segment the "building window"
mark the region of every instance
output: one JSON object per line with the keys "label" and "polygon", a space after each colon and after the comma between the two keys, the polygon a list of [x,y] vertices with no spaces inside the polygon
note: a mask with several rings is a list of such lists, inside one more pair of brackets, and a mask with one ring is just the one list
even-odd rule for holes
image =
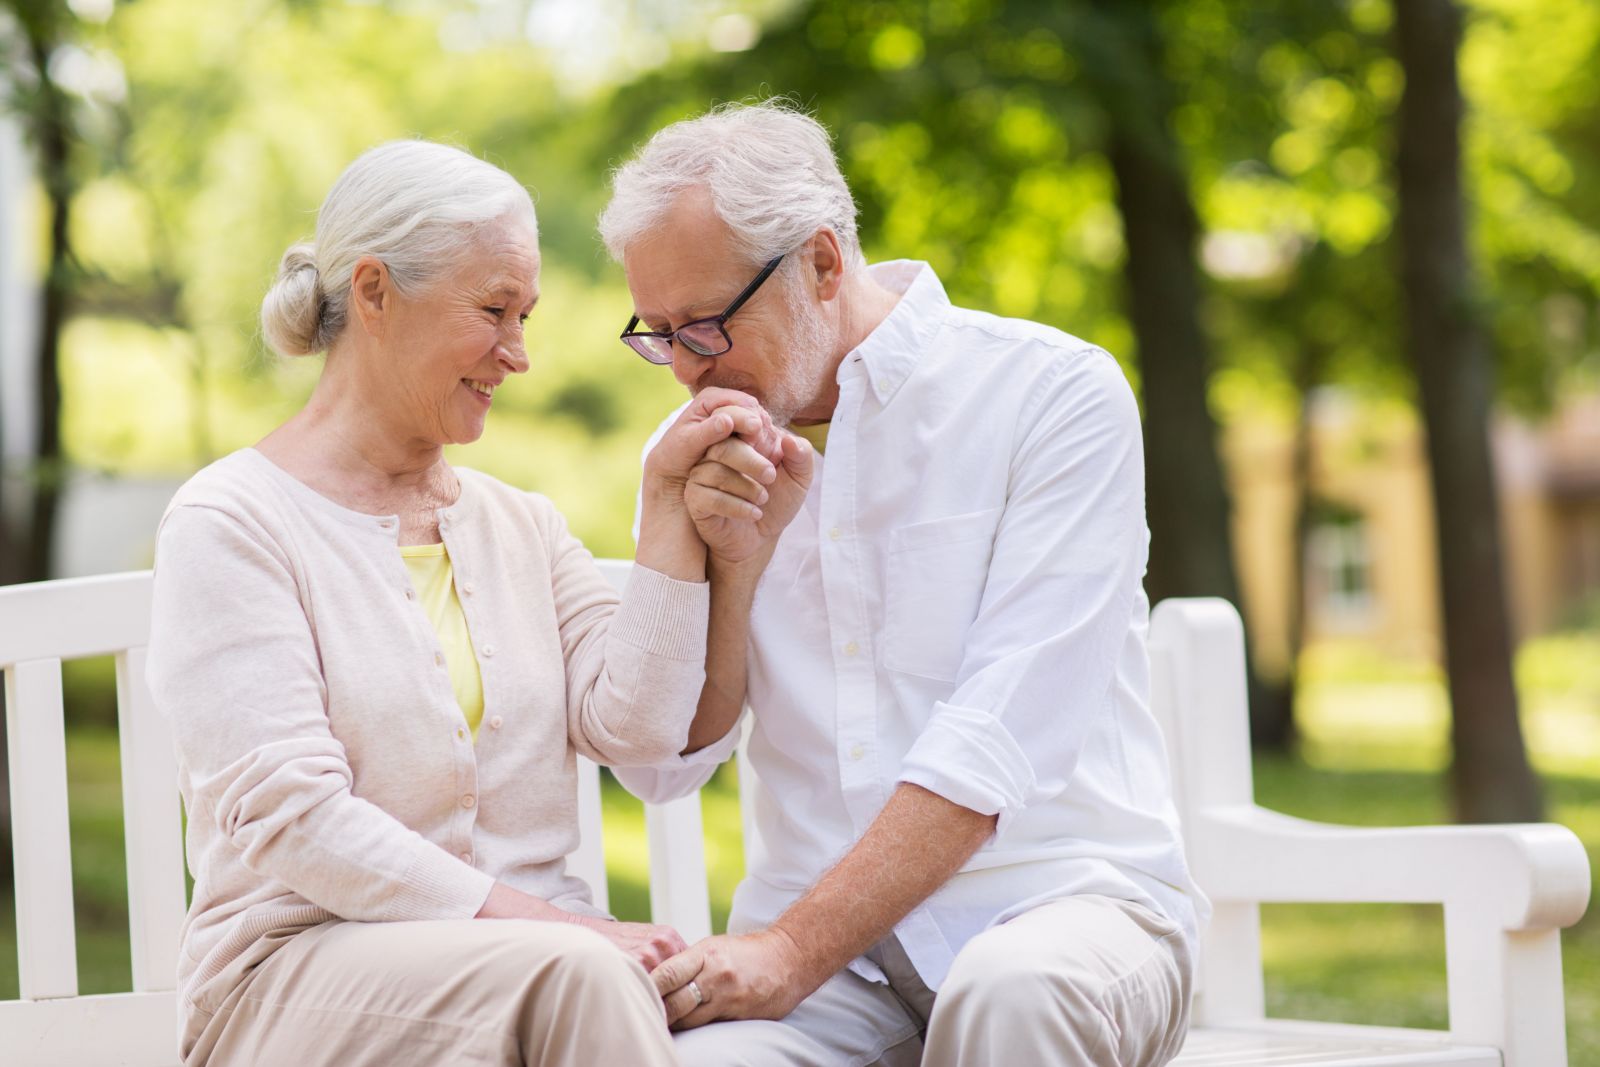
{"label": "building window", "polygon": [[1319,503],[1313,507],[1306,548],[1307,601],[1318,629],[1333,632],[1349,632],[1367,630],[1374,622],[1374,601],[1371,576],[1371,554],[1367,523],[1359,512],[1337,505]]}

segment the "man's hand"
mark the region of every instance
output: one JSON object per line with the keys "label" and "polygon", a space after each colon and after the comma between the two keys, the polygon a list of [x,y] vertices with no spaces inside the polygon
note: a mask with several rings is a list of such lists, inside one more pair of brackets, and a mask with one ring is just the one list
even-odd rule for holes
{"label": "man's hand", "polygon": [[708,448],[734,434],[741,435],[768,456],[777,451],[776,432],[769,416],[754,398],[735,390],[708,388],[698,394],[651,450],[644,463],[645,492],[680,499],[692,469],[703,460]]}
{"label": "man's hand", "polygon": [[815,977],[809,974],[797,945],[780,931],[768,930],[746,935],[717,935],[699,942],[656,967],[651,976],[666,1005],[669,1025],[674,1029],[687,1029],[724,1019],[782,1019],[817,988],[827,976]]}
{"label": "man's hand", "polygon": [[780,534],[801,508],[812,480],[813,453],[803,438],[774,429],[770,439],[776,446],[771,454],[762,454],[759,440],[753,442],[744,434],[718,441],[707,449],[703,460],[691,470],[683,496],[694,525],[714,559],[736,565],[754,560],[763,567]]}

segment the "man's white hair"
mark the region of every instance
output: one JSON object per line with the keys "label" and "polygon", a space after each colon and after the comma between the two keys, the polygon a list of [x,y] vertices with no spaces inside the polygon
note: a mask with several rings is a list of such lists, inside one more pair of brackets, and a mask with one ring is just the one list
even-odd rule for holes
{"label": "man's white hair", "polygon": [[729,227],[738,246],[754,265],[793,251],[824,227],[834,231],[849,268],[864,264],[856,228],[857,209],[834,156],[828,131],[815,119],[780,99],[751,104],[726,103],[699,117],[674,123],[656,133],[634,157],[613,173],[613,197],[599,218],[599,230],[611,256],[620,263],[629,244],[653,228],[683,191],[700,186],[708,191],[714,211]]}

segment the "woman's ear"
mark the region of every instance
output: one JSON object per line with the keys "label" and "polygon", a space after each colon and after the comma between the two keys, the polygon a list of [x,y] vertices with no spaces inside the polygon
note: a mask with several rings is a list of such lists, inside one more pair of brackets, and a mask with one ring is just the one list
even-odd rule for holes
{"label": "woman's ear", "polygon": [[393,313],[395,297],[392,279],[385,264],[375,256],[362,256],[353,269],[349,302],[353,317],[359,322],[366,333],[375,338],[382,337],[386,318]]}
{"label": "woman's ear", "polygon": [[836,297],[843,284],[845,261],[837,236],[831,228],[824,227],[816,232],[810,242],[818,298],[824,302]]}

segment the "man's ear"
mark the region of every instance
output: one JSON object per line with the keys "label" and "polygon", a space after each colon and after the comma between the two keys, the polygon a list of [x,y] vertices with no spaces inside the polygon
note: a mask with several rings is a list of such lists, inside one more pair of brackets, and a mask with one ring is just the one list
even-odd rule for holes
{"label": "man's ear", "polygon": [[392,278],[385,264],[375,256],[362,256],[353,269],[349,305],[354,317],[359,322],[366,333],[375,338],[382,337],[386,320],[393,312],[395,299]]}
{"label": "man's ear", "polygon": [[836,297],[843,284],[845,268],[845,259],[837,236],[831,228],[824,227],[814,234],[810,242],[811,256],[819,300],[828,301]]}

